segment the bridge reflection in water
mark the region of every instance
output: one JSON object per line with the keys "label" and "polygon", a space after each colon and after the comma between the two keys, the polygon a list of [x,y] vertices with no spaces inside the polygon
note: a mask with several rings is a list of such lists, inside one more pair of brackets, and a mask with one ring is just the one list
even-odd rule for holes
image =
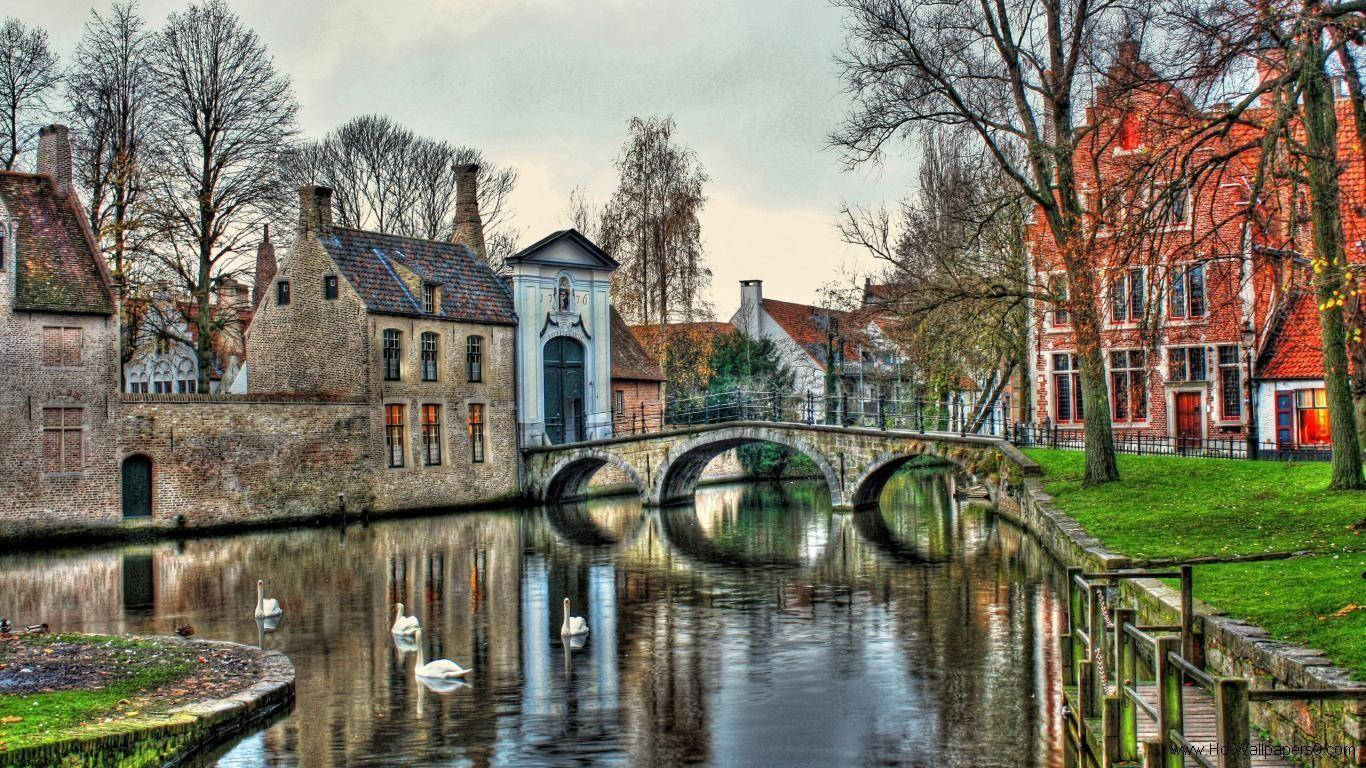
{"label": "bridge reflection in water", "polygon": [[[285,621],[263,643],[288,652],[298,668],[298,701],[294,714],[224,750],[213,760],[231,766],[680,764],[771,765],[1061,766],[1055,641],[1061,616],[1049,561],[1028,538],[979,510],[963,509],[952,498],[952,477],[938,469],[902,473],[884,493],[881,510],[832,513],[826,488],[811,482],[705,488],[693,506],[643,510],[636,499],[613,499],[518,513],[474,513],[386,522],[366,528],[301,530],[125,548],[0,558],[0,615],[47,620],[61,629],[166,634],[176,623],[193,622],[200,636],[256,643],[252,581],[263,576],[286,607]],[[424,620],[428,657],[447,656],[476,668],[470,687],[448,693],[430,692],[411,678],[412,654],[397,649],[387,634],[391,603],[401,600]],[[568,596],[594,629],[583,648],[566,648],[559,639],[561,597]]]}

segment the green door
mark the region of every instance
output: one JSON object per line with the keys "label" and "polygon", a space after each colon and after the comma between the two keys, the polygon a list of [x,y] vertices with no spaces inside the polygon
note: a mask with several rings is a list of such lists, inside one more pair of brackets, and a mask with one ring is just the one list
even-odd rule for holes
{"label": "green door", "polygon": [[583,440],[584,429],[583,390],[584,348],[578,341],[567,337],[556,337],[547,342],[544,348],[544,412],[547,438],[554,444]]}
{"label": "green door", "polygon": [[124,460],[122,468],[122,486],[123,514],[125,518],[150,517],[152,513],[152,487],[151,482],[152,468],[151,459],[142,455],[133,455]]}

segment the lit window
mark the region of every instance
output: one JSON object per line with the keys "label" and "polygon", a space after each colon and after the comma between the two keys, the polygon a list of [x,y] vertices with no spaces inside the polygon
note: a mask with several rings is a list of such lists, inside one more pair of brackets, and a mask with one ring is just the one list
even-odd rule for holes
{"label": "lit window", "polygon": [[388,381],[396,381],[401,379],[401,332],[394,329],[384,329],[383,334],[383,348],[382,346],[384,379]]}
{"label": "lit window", "polygon": [[1076,355],[1067,353],[1054,353],[1052,357],[1052,365],[1055,400],[1055,419],[1058,423],[1069,424],[1083,422],[1083,409],[1078,361]]}
{"label": "lit window", "polygon": [[421,336],[421,355],[422,377],[423,381],[438,381],[438,334],[431,332],[424,332]]}
{"label": "lit window", "polygon": [[1330,422],[1326,399],[1326,390],[1321,388],[1295,390],[1295,399],[1297,418],[1297,442],[1302,445],[1326,445],[1331,443]]}
{"label": "lit window", "polygon": [[467,380],[473,383],[482,382],[482,336],[472,335],[467,338]]}
{"label": "lit window", "polygon": [[1174,347],[1169,349],[1169,369],[1168,380],[1174,382],[1202,382],[1208,380],[1206,349],[1202,346],[1195,347]]}
{"label": "lit window", "polygon": [[1135,114],[1129,113],[1123,118],[1120,124],[1117,138],[1119,149],[1126,151],[1131,151],[1140,147],[1140,134],[1138,120]]}
{"label": "lit window", "polygon": [[1148,405],[1145,352],[1141,350],[1110,352],[1111,374],[1111,396],[1114,421],[1118,423],[1134,423],[1146,421]]}
{"label": "lit window", "polygon": [[385,430],[387,461],[389,467],[395,468],[404,467],[404,440],[405,406],[401,404],[385,405]]}
{"label": "lit window", "polygon": [[483,463],[485,455],[484,437],[485,433],[484,412],[484,404],[469,404],[468,419],[468,430],[470,445],[470,459],[472,463]]}
{"label": "lit window", "polygon": [[424,461],[427,466],[441,465],[441,406],[437,404],[423,404],[421,413],[422,419],[421,425],[424,456]]}
{"label": "lit window", "polygon": [[44,471],[48,473],[79,473],[83,467],[82,440],[83,408],[46,407],[42,409],[43,421],[43,461]]}

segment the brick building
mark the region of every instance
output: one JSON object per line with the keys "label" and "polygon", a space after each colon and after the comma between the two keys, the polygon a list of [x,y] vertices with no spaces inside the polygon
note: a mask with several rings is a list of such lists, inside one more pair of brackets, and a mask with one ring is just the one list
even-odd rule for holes
{"label": "brick building", "polygon": [[369,403],[369,460],[375,468],[374,505],[380,510],[475,502],[510,496],[516,492],[519,460],[514,403],[514,335],[517,319],[507,287],[469,245],[416,239],[333,226],[330,189],[307,186],[300,190],[299,234],[262,296],[247,334],[248,380],[251,393],[295,393],[339,399],[358,399]]}
{"label": "brick building", "polygon": [[666,379],[657,362],[645,349],[616,309],[610,310],[611,322],[611,378],[612,398],[611,405],[614,433],[621,434],[656,428],[662,423],[664,400],[664,384]]}
{"label": "brick building", "polygon": [[[1242,152],[1201,174],[1190,188],[1167,168],[1219,156],[1257,135],[1255,122],[1266,114],[1255,108],[1229,137],[1206,137],[1202,146],[1184,145],[1208,117],[1178,89],[1161,81],[1140,57],[1137,43],[1125,42],[1086,114],[1086,137],[1074,156],[1078,187],[1084,210],[1083,246],[1101,277],[1102,345],[1110,394],[1110,415],[1116,432],[1194,445],[1203,440],[1245,441],[1252,426],[1259,441],[1285,447],[1326,442],[1326,411],[1322,411],[1322,362],[1318,359],[1318,319],[1312,298],[1306,298],[1308,229],[1298,211],[1293,188],[1275,187],[1255,216],[1248,214],[1257,161],[1254,152]],[[1031,315],[1030,341],[1035,419],[1045,425],[1080,431],[1084,420],[1076,346],[1069,311],[1038,302]],[[1065,285],[1062,262],[1042,216],[1035,215],[1029,229],[1032,283],[1058,288]],[[1361,173],[1344,175],[1344,210],[1353,260],[1361,260]],[[1354,156],[1350,113],[1342,101],[1340,145],[1349,167]]]}
{"label": "brick building", "polygon": [[66,127],[54,125],[41,129],[37,174],[0,171],[0,339],[0,443],[4,448],[0,471],[0,490],[8,525],[36,525],[54,529],[117,519],[119,459],[112,430],[118,394],[118,326],[115,297],[110,276],[72,186],[70,146]]}

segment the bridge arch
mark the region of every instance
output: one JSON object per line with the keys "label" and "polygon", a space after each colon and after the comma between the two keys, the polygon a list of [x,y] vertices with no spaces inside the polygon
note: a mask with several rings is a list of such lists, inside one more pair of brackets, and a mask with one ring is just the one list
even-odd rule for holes
{"label": "bridge arch", "polygon": [[633,465],[613,453],[597,448],[586,448],[561,459],[552,466],[547,474],[548,479],[541,488],[540,501],[547,503],[578,501],[587,498],[588,483],[596,472],[604,466],[609,464],[621,470],[632,481],[642,498],[648,498],[649,488]]}
{"label": "bridge arch", "polygon": [[952,457],[947,456],[936,450],[932,444],[923,444],[920,451],[908,452],[903,450],[878,454],[854,480],[850,485],[851,491],[849,495],[850,506],[855,509],[871,508],[878,505],[882,492],[890,478],[910,462],[923,457],[929,457],[954,466],[958,470],[969,475],[974,475],[973,468]]}
{"label": "bridge arch", "polygon": [[723,452],[749,443],[765,442],[777,444],[804,455],[813,461],[824,478],[834,503],[838,505],[843,500],[843,487],[840,476],[823,453],[811,443],[787,430],[762,426],[738,426],[708,431],[692,436],[670,449],[659,467],[647,500],[652,504],[667,505],[691,501],[699,479],[707,465]]}

